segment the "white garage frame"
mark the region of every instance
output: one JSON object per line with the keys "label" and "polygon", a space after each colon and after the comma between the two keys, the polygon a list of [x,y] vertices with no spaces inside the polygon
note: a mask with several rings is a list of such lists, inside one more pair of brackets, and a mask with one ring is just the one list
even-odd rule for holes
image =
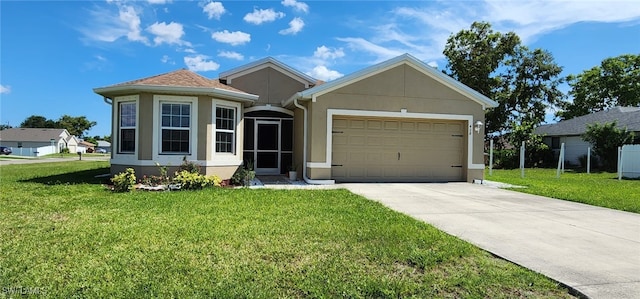
{"label": "white garage frame", "polygon": [[333,126],[333,116],[340,116],[373,117],[392,118],[418,119],[435,120],[454,120],[467,121],[468,129],[467,152],[467,169],[484,169],[485,164],[472,164],[473,152],[473,138],[474,138],[472,126],[474,120],[472,115],[443,114],[427,113],[417,113],[407,112],[404,108],[401,112],[386,111],[364,110],[332,109],[327,109],[326,145],[326,156],[324,162],[307,162],[306,166],[310,168],[331,168],[332,154],[333,134],[331,134]]}

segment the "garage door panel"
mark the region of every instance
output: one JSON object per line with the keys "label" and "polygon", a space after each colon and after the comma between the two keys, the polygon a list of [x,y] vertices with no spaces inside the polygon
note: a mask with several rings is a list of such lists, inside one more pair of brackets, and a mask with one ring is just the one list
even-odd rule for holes
{"label": "garage door panel", "polygon": [[332,166],[332,177],[338,181],[388,182],[417,181],[461,181],[464,177],[462,168],[453,166],[463,166],[464,156],[465,139],[463,133],[466,128],[466,122],[444,120],[361,118],[337,117],[333,123],[339,123],[340,128],[334,125],[334,129],[342,131],[338,141],[333,143],[333,164],[340,164],[344,166]]}

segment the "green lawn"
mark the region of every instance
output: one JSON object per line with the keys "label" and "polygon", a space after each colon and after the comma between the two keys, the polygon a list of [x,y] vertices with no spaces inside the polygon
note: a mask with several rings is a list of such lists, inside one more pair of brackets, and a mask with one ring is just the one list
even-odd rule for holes
{"label": "green lawn", "polygon": [[201,191],[112,193],[106,190],[94,176],[108,171],[108,162],[71,161],[73,162],[0,166],[0,290],[25,290],[53,297],[114,297],[299,298],[305,297],[394,298],[402,297],[543,298],[569,297],[567,290],[543,276],[495,257],[469,244],[418,221],[344,190],[318,190],[210,189]]}
{"label": "green lawn", "polygon": [[561,174],[560,178],[556,178],[556,169],[525,169],[525,178],[521,178],[520,169],[510,170],[499,170],[493,169],[493,176],[488,176],[488,169],[485,173],[485,179],[528,187],[526,188],[517,188],[512,190],[561,199],[573,201],[631,212],[640,213],[640,180],[617,180],[617,174],[603,172],[590,174],[568,170]]}

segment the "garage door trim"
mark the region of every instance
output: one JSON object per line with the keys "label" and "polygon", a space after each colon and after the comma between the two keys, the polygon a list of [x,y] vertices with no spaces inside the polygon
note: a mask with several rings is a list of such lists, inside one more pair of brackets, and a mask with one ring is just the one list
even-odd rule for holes
{"label": "garage door trim", "polygon": [[307,162],[307,167],[312,168],[331,168],[332,155],[333,137],[331,133],[333,126],[333,116],[350,116],[373,117],[400,118],[446,120],[456,120],[467,121],[468,130],[467,155],[467,169],[484,169],[484,164],[472,164],[474,137],[472,129],[470,124],[474,123],[473,115],[442,114],[430,113],[420,113],[404,112],[404,108],[401,112],[384,111],[364,110],[332,109],[327,109],[326,146],[326,156],[324,162]]}

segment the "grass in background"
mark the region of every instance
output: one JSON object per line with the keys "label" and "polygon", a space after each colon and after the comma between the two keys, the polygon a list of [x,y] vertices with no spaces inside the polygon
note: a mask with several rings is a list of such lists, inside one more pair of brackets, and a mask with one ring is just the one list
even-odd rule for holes
{"label": "grass in background", "polygon": [[0,172],[0,287],[7,289],[23,287],[54,297],[148,297],[265,298],[339,297],[362,298],[408,297],[541,298],[569,297],[567,290],[543,276],[495,257],[467,243],[416,220],[344,190],[207,189],[203,191],[110,193],[93,176],[108,172],[108,162],[72,162],[1,166]]}
{"label": "grass in background", "polygon": [[512,189],[517,191],[577,202],[631,212],[640,213],[640,180],[617,180],[617,174],[604,172],[590,174],[568,170],[561,174],[560,178],[556,178],[556,169],[525,169],[525,178],[521,178],[521,173],[519,169],[510,170],[494,169],[491,177],[486,170],[484,179],[528,187]]}

